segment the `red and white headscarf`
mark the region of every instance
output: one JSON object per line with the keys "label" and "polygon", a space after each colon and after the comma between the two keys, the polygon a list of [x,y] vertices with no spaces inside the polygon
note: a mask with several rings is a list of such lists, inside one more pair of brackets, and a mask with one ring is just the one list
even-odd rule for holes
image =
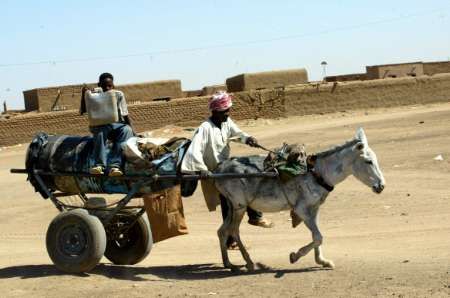
{"label": "red and white headscarf", "polygon": [[209,101],[209,107],[210,111],[220,111],[218,112],[224,111],[228,109],[232,106],[232,95],[231,95],[224,91],[219,91],[212,95],[212,96]]}

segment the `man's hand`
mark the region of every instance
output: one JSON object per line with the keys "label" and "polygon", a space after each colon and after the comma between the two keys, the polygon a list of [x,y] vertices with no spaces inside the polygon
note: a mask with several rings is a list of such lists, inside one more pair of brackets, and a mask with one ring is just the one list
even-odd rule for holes
{"label": "man's hand", "polygon": [[88,86],[85,84],[83,84],[82,89],[82,94],[83,96],[85,92],[89,90],[90,90]]}
{"label": "man's hand", "polygon": [[248,145],[252,147],[257,147],[258,145],[258,144],[257,140],[253,137],[251,137],[251,136],[247,138],[246,143]]}
{"label": "man's hand", "polygon": [[198,174],[200,177],[200,179],[206,179],[210,177],[212,173],[208,170],[202,170],[198,172]]}

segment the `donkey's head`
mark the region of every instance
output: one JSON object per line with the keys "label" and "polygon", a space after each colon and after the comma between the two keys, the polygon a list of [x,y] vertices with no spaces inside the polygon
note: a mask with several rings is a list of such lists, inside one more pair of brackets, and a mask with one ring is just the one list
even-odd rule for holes
{"label": "donkey's head", "polygon": [[355,154],[355,158],[352,165],[353,175],[359,180],[368,186],[372,188],[373,191],[377,193],[381,193],[385,186],[385,181],[383,175],[379,166],[377,158],[375,152],[369,147],[367,139],[363,129],[359,128],[356,134],[356,139],[360,141],[354,145],[353,150]]}

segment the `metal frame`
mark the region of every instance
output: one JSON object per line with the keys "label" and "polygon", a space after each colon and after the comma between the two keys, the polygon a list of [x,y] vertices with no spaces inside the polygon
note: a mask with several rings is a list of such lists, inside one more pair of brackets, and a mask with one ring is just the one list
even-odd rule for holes
{"label": "metal frame", "polygon": [[[139,206],[135,207],[131,207],[126,206],[135,196],[144,185],[157,181],[172,180],[180,182],[184,180],[222,179],[257,178],[274,178],[278,177],[278,172],[243,173],[230,173],[199,175],[192,174],[170,175],[161,175],[155,174],[151,176],[147,175],[136,175],[130,176],[126,175],[117,177],[107,177],[110,179],[136,181],[129,192],[120,200],[104,207],[85,207],[75,206],[63,203],[57,198],[61,197],[77,195],[84,204],[89,200],[85,193],[73,193],[55,192],[50,190],[40,176],[61,176],[84,177],[96,178],[105,177],[104,175],[96,175],[79,172],[48,172],[34,169],[33,172],[34,177],[47,196],[48,196],[57,209],[61,212],[65,210],[69,210],[79,208],[90,210],[105,211],[109,212],[108,216],[103,220],[104,225],[108,225],[114,217],[123,209],[141,209],[136,215],[136,219],[144,213],[145,209]],[[11,169],[10,172],[14,174],[30,174],[26,169]],[[114,206],[114,208],[107,208]]]}

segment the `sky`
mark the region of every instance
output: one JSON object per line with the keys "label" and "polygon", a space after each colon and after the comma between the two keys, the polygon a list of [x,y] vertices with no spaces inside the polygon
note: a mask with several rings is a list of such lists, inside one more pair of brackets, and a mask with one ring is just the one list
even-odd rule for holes
{"label": "sky", "polygon": [[96,82],[100,73],[111,72],[115,77],[115,84],[122,84],[171,79],[181,79],[183,90],[200,89],[204,86],[224,83],[226,78],[242,73],[306,67],[310,80],[321,80],[323,75],[322,60],[327,62],[326,75],[364,72],[366,65],[419,61],[450,61],[450,0],[409,1],[399,0],[358,1],[354,0],[291,1],[241,0],[139,1],[51,0],[0,0],[0,103],[7,102],[8,108],[19,109],[24,107],[22,91],[29,89],[52,86]]}

